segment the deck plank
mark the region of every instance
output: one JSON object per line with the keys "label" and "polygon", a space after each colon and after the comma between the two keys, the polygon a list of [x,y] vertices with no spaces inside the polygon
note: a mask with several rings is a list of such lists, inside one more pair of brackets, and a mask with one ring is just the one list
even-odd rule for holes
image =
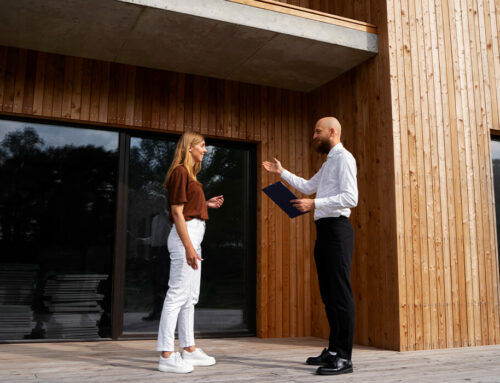
{"label": "deck plank", "polygon": [[406,381],[433,382],[440,381],[497,382],[500,375],[500,345],[436,350],[429,351],[399,352],[356,346],[353,353],[354,373],[340,377],[318,376],[314,374],[315,367],[303,364],[306,357],[317,354],[326,342],[320,338],[306,337],[300,338],[261,339],[257,338],[209,339],[198,340],[198,345],[217,358],[217,365],[205,368],[197,367],[192,374],[178,375],[157,372],[157,354],[154,350],[156,344],[153,340],[49,343],[0,344],[0,382],[71,382],[102,383],[167,381],[211,383],[218,382],[329,382],[333,380],[373,382],[389,382]]}

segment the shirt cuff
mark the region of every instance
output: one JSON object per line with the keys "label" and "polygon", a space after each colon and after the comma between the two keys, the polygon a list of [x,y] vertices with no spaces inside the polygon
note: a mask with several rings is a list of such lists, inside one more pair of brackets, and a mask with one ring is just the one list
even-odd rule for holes
{"label": "shirt cuff", "polygon": [[326,204],[325,198],[318,198],[314,199],[314,205],[315,209],[319,209],[325,206]]}

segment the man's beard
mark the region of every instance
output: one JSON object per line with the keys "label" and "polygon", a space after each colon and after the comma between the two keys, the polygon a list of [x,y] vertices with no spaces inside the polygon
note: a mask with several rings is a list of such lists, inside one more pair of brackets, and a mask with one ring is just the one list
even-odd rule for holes
{"label": "man's beard", "polygon": [[329,152],[331,149],[329,140],[319,140],[321,141],[317,142],[315,148],[317,152],[325,154],[329,153]]}

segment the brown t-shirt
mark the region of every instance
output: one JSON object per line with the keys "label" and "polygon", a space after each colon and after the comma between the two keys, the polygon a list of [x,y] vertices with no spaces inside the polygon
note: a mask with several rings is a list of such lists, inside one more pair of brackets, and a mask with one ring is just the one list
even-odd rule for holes
{"label": "brown t-shirt", "polygon": [[186,221],[196,218],[203,220],[208,220],[208,211],[202,185],[190,178],[186,169],[182,165],[175,168],[175,169],[172,173],[167,186],[169,206],[171,214],[171,205],[177,205],[184,204],[183,214]]}

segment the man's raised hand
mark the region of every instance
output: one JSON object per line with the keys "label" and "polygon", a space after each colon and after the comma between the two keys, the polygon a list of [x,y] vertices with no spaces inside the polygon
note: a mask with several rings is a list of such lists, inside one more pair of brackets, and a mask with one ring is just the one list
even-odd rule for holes
{"label": "man's raised hand", "polygon": [[263,162],[262,165],[264,168],[266,170],[271,173],[281,175],[281,174],[284,170],[279,160],[275,158],[274,157],[274,162],[266,161]]}

